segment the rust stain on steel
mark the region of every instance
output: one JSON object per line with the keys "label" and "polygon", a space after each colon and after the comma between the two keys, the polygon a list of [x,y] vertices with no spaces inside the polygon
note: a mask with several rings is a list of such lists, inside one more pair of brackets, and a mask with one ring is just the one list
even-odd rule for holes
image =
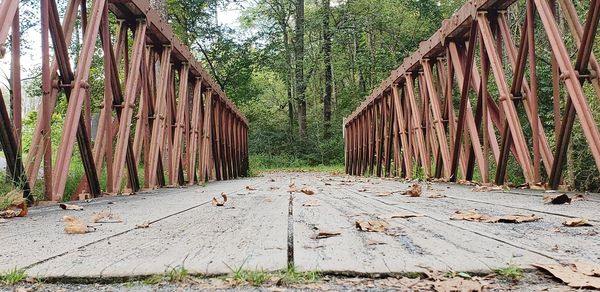
{"label": "rust stain on steel", "polygon": [[[88,10],[85,1],[69,0],[64,15],[60,15],[55,0],[42,0],[40,6],[41,24],[43,100],[39,108],[40,118],[32,135],[28,158],[25,164],[21,161],[21,118],[20,114],[9,115],[5,102],[0,98],[0,140],[15,186],[25,190],[24,195],[29,198],[30,190],[35,188],[40,167],[44,166],[45,198],[49,200],[62,200],[76,142],[85,171],[71,199],[78,199],[80,193],[88,193],[96,198],[103,193],[137,192],[140,188],[139,169],[143,164],[144,186],[152,188],[168,185],[177,186],[198,183],[216,179],[232,179],[248,175],[248,121],[185,46],[145,0],[96,0]],[[90,89],[89,78],[92,56],[99,38],[101,42],[105,80],[98,130],[93,145],[90,136]],[[19,0],[6,0],[0,3],[0,43],[4,44],[10,32],[13,36],[11,65],[13,77],[20,74],[20,39],[14,37],[19,31]],[[58,149],[51,150],[50,119],[61,92],[65,94],[68,105]],[[82,17],[83,43],[75,73],[67,51],[77,20]],[[18,77],[12,84],[11,108],[20,111],[21,101],[21,85]],[[111,37],[109,27],[109,13],[119,20],[119,29],[115,37]],[[107,184],[101,187],[98,177],[106,171]],[[127,43],[130,33],[134,43]],[[126,68],[121,76],[119,66]],[[52,51],[54,59],[49,59]]]}
{"label": "rust stain on steel", "polygon": [[[509,157],[513,157],[521,167],[526,181],[531,184],[540,182],[543,172],[549,177],[548,185],[555,189],[561,184],[567,149],[572,133],[574,121],[578,118],[598,169],[600,169],[600,132],[594,120],[583,86],[586,82],[591,83],[596,97],[600,97],[600,83],[596,75],[600,69],[593,48],[600,19],[600,0],[590,0],[585,23],[581,23],[572,0],[558,0],[560,13],[555,5],[544,0],[527,0],[526,18],[519,23],[510,23],[505,11],[516,1],[473,0],[468,2],[451,17],[443,22],[441,27],[379,85],[352,114],[344,119],[344,131],[346,172],[353,175],[399,176],[409,178],[420,176],[443,178],[452,181],[460,179],[473,180],[475,165],[479,170],[481,182],[491,182],[490,165],[496,167],[495,183],[503,185]],[[539,91],[536,70],[539,70],[534,45],[538,37],[546,37],[551,45],[554,125],[558,142],[550,143],[539,115]],[[579,49],[571,53],[561,36],[556,18],[560,14],[564,17]],[[565,111],[561,118],[559,90],[561,83],[567,91]],[[514,36],[508,27],[521,26],[521,36]],[[498,89],[498,94],[492,94],[488,88],[492,84]],[[532,133],[525,135],[524,127],[532,128]],[[471,97],[478,99],[474,109],[471,103]],[[577,58],[574,65],[571,61],[570,56],[575,54]],[[455,95],[461,96],[459,100],[454,100]]]}

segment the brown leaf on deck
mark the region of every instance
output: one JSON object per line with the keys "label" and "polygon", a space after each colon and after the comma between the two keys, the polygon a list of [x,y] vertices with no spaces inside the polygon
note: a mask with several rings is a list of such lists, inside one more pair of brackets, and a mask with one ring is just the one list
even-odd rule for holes
{"label": "brown leaf on deck", "polygon": [[473,279],[466,279],[458,277],[448,279],[438,280],[433,284],[434,288],[434,291],[446,292],[447,291],[484,291],[485,285],[478,281]]}
{"label": "brown leaf on deck", "polygon": [[472,186],[476,184],[470,181],[464,180],[459,180],[457,183],[457,184],[461,185],[465,185]]}
{"label": "brown leaf on deck", "polygon": [[433,193],[429,196],[427,197],[430,198],[435,199],[440,198],[444,198],[448,196],[435,192]]}
{"label": "brown leaf on deck", "polygon": [[307,188],[303,188],[302,190],[301,188],[301,192],[305,194],[310,196],[315,195],[315,192]]}
{"label": "brown leaf on deck", "polygon": [[315,239],[322,239],[336,236],[341,235],[341,232],[337,231],[325,230],[320,230],[312,237]]}
{"label": "brown leaf on deck", "polygon": [[64,210],[74,210],[79,211],[83,210],[83,207],[77,205],[61,203],[60,205],[59,203],[59,207]]}
{"label": "brown leaf on deck", "polygon": [[486,220],[490,218],[490,216],[483,214],[478,213],[476,210],[472,209],[472,210],[461,211],[457,211],[449,218],[452,220],[458,220],[475,221],[480,222]]}
{"label": "brown leaf on deck", "polygon": [[105,210],[103,211],[97,212],[93,212],[91,216],[91,222],[96,223],[121,223],[124,221],[118,215],[114,214],[109,210]]}
{"label": "brown leaf on deck", "polygon": [[221,192],[221,197],[224,199],[221,201],[217,200],[214,196],[212,200],[212,205],[220,207],[225,205],[225,204],[228,200],[227,194],[223,192],[222,194]]}
{"label": "brown leaf on deck", "polygon": [[[588,267],[574,265],[566,266],[558,264],[533,264],[531,265],[537,268],[546,271],[562,281],[571,287],[576,288],[589,288],[600,289],[600,278],[595,273],[594,276],[588,275],[590,271]],[[582,270],[578,269],[581,267]]]}
{"label": "brown leaf on deck", "polygon": [[367,243],[367,245],[371,246],[376,245],[385,245],[386,243],[382,241],[374,240],[368,240]]}
{"label": "brown leaf on deck", "polygon": [[582,201],[588,200],[586,199],[588,198],[584,195],[582,194],[578,194],[576,195],[571,198],[571,202]]}
{"label": "brown leaf on deck", "polygon": [[320,201],[316,200],[313,200],[306,202],[302,204],[302,206],[311,207],[320,206]]}
{"label": "brown leaf on deck", "polygon": [[473,192],[486,192],[497,191],[501,191],[504,189],[500,186],[487,186],[479,185],[472,189]]}
{"label": "brown leaf on deck", "polygon": [[367,221],[357,220],[355,223],[356,228],[360,230],[360,231],[371,232],[383,232],[387,229],[389,225],[387,222],[380,220],[371,220]]}
{"label": "brown leaf on deck", "polygon": [[70,234],[84,234],[94,230],[90,229],[84,221],[78,218],[71,216],[64,216],[63,219],[64,225],[65,223],[64,229],[65,233]]}
{"label": "brown leaf on deck", "polygon": [[516,215],[494,216],[487,220],[486,223],[517,223],[515,224],[522,223],[538,221],[542,218],[534,214],[525,215],[517,214],[516,214]]}
{"label": "brown leaf on deck", "polygon": [[253,191],[257,190],[257,189],[251,186],[246,186],[246,188],[245,186],[246,190]]}
{"label": "brown leaf on deck", "polygon": [[550,204],[563,204],[568,203],[569,205],[572,201],[572,199],[566,194],[562,194],[557,196],[548,195],[544,196],[543,199],[544,202]]}
{"label": "brown leaf on deck", "polygon": [[422,188],[420,184],[416,184],[416,183],[412,185],[410,189],[403,193],[403,195],[406,195],[410,197],[420,197],[422,193]]}
{"label": "brown leaf on deck", "polygon": [[6,219],[0,218],[0,224],[8,222]]}
{"label": "brown leaf on deck", "polygon": [[578,261],[580,262],[577,262],[573,263],[573,265],[577,271],[585,275],[592,276],[600,277],[600,265],[594,263],[584,262]]}
{"label": "brown leaf on deck", "polygon": [[390,213],[392,214],[387,214],[379,216],[379,218],[386,219],[398,219],[396,218],[404,219],[418,217],[423,217],[426,215],[414,213]]}
{"label": "brown leaf on deck", "polygon": [[564,226],[572,227],[591,226],[593,225],[587,221],[589,220],[582,218],[572,218],[570,219],[569,219],[564,222],[563,223]]}
{"label": "brown leaf on deck", "polygon": [[476,222],[493,223],[520,223],[531,222],[536,221],[542,218],[533,214],[529,215],[525,215],[517,214],[513,215],[495,216],[491,216],[486,214],[482,214],[474,210],[469,210],[465,211],[458,211],[449,218],[452,220],[463,220]]}
{"label": "brown leaf on deck", "polygon": [[0,211],[0,218],[7,219],[13,218],[18,216],[19,214],[15,211],[11,209],[8,210]]}
{"label": "brown leaf on deck", "polygon": [[141,224],[137,224],[136,227],[138,229],[144,229],[149,228],[150,224],[149,222],[145,222]]}

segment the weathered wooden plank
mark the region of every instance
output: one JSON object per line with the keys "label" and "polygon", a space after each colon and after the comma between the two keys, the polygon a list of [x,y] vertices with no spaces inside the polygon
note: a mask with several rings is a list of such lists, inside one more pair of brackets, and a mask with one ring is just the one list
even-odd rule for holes
{"label": "weathered wooden plank", "polygon": [[[167,189],[142,193],[138,195],[126,197],[110,197],[94,200],[88,203],[82,202],[76,203],[83,207],[85,211],[63,211],[57,206],[51,206],[31,209],[27,217],[11,219],[8,223],[0,224],[0,239],[3,243],[0,255],[0,272],[17,267],[22,268],[68,252],[91,243],[135,228],[136,224],[155,221],[198,205],[206,203],[214,196],[218,196],[222,191],[231,192],[242,189],[253,182],[246,180],[228,182],[217,182],[209,184],[205,187],[192,187],[184,189]],[[121,224],[94,224],[98,229],[94,232],[83,235],[69,235],[64,233],[62,217],[66,215],[75,216],[89,222],[92,212],[108,210],[118,215],[125,221]]]}
{"label": "weathered wooden plank", "polygon": [[[251,192],[243,191],[231,193],[225,207],[217,207],[207,203],[195,209],[180,213],[150,225],[150,228],[138,229],[74,250],[63,256],[35,266],[27,270],[28,275],[43,277],[124,277],[160,274],[177,267],[184,267],[189,273],[216,274],[228,273],[242,266],[246,270],[280,270],[287,266],[287,215],[288,196],[282,193],[276,194],[260,191]],[[205,198],[219,195],[213,192],[201,194]]]}

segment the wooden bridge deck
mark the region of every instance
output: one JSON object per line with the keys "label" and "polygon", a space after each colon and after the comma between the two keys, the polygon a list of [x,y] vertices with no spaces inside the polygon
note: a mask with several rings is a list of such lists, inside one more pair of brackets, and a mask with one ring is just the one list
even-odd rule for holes
{"label": "wooden bridge deck", "polygon": [[[410,184],[391,180],[310,173],[275,173],[258,178],[212,183],[204,187],[168,189],[127,197],[104,198],[81,204],[83,211],[64,211],[55,206],[34,208],[28,217],[14,219],[0,225],[2,248],[0,255],[0,271],[24,267],[29,276],[68,278],[127,277],[162,273],[173,267],[184,266],[190,273],[223,274],[237,268],[268,271],[285,269],[293,252],[294,263],[299,269],[352,274],[420,272],[428,270],[484,272],[514,264],[530,269],[531,264],[580,259],[596,262],[600,259],[600,240],[597,227],[564,227],[561,222],[573,217],[585,217],[595,226],[599,222],[600,196],[591,195],[570,205],[549,205],[542,202],[543,193],[523,190],[474,192],[471,186],[423,183],[422,197],[408,197],[397,193],[387,196],[381,194],[409,189]],[[519,224],[458,221],[449,219],[455,211],[471,209],[491,215],[535,214],[543,218],[539,221]],[[107,210],[122,219],[121,223],[92,223],[96,231],[81,235],[64,234],[62,216],[69,215],[89,221],[92,212]],[[383,219],[390,225],[385,232],[361,232],[355,226],[356,221],[383,218],[392,213],[416,213],[424,216],[405,219]],[[219,196],[222,191],[230,195],[224,207],[212,206],[211,199]],[[298,189],[307,188],[317,193],[311,196],[298,191],[292,195],[288,192],[291,179]],[[340,235],[316,240],[313,236],[320,231],[336,231]],[[311,201],[318,202],[318,206],[302,206]],[[429,198],[440,193],[444,198]],[[149,222],[148,228],[136,227]]]}

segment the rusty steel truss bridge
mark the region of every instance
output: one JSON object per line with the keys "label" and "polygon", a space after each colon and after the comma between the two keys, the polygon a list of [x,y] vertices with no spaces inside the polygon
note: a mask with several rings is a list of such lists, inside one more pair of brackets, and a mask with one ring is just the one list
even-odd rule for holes
{"label": "rusty steel truss bridge", "polygon": [[[103,192],[99,179],[101,172],[106,171],[106,193],[136,192],[142,188],[190,185],[211,180],[225,180],[248,175],[248,121],[173,32],[170,26],[153,11],[146,0],[94,0],[89,8],[83,0],[68,0],[65,15],[60,15],[55,0],[40,0],[42,75],[42,95],[36,124],[26,158],[22,158],[21,76],[19,0],[3,0],[0,4],[0,44],[6,44],[10,34],[11,68],[11,95],[9,99],[13,114],[9,115],[4,98],[0,98],[0,142],[8,164],[8,172],[16,186],[23,189],[26,197],[32,200],[31,191],[43,181],[45,200],[63,200],[71,162],[77,146],[86,175],[81,179],[73,197],[100,197]],[[91,136],[91,111],[90,74],[94,53],[98,50],[102,51],[104,88],[97,132],[93,140]],[[51,119],[59,99],[64,97],[67,101],[67,108],[57,149],[52,149]],[[69,55],[69,50],[78,20],[81,24],[83,34],[80,52],[77,56]],[[111,15],[118,20],[118,30],[113,36],[108,23]],[[37,178],[43,174],[43,180]]]}
{"label": "rusty steel truss bridge", "polygon": [[[566,162],[568,145],[573,134],[574,121],[578,119],[597,168],[600,169],[600,133],[590,105],[590,100],[600,98],[599,65],[594,53],[594,42],[600,17],[600,1],[590,0],[585,15],[578,16],[574,0],[525,0],[525,17],[509,17],[508,12],[518,1],[473,0],[467,2],[409,57],[344,121],[346,166],[347,173],[355,175],[400,176],[414,179],[416,170],[427,177],[455,181],[460,179],[473,180],[476,166],[482,183],[505,184],[509,157],[513,158],[521,169],[526,182],[532,185],[547,180],[548,187],[554,189],[561,185]],[[548,45],[551,76],[555,140],[551,142],[540,119],[540,90],[538,77],[543,61],[535,52],[540,43]],[[565,35],[572,36],[574,44],[565,43]],[[565,20],[559,23],[558,14]]]}

